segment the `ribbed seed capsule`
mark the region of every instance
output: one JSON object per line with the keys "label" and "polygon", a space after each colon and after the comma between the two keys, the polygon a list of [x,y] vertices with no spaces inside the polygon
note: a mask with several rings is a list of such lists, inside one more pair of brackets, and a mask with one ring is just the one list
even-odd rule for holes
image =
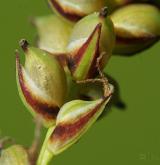
{"label": "ribbed seed capsule", "polygon": [[26,106],[31,112],[35,117],[38,116],[42,118],[46,126],[50,126],[54,124],[55,123],[55,119],[58,113],[61,106],[63,105],[67,91],[66,79],[64,70],[63,69],[56,58],[48,53],[37,48],[36,48],[29,46],[26,40],[22,40],[21,43],[20,43],[23,49],[26,56],[25,57],[25,66],[23,67],[20,63],[19,57],[17,54],[16,58],[17,78],[17,82],[20,95],[22,100]]}
{"label": "ribbed seed capsule", "polygon": [[108,96],[92,101],[75,100],[67,103],[62,107],[57,117],[56,126],[48,141],[48,146],[47,146],[49,151],[56,155],[60,153],[65,150],[77,141],[78,141],[81,136],[90,128],[100,115],[103,111],[106,105],[110,99],[113,91],[113,87],[111,85],[110,87],[110,91],[108,91]]}
{"label": "ribbed seed capsule", "polygon": [[112,22],[108,16],[107,18],[107,8],[103,8],[100,13],[94,13],[85,17],[82,19],[74,26],[69,43],[67,48],[68,52],[69,70],[70,68],[73,77],[77,80],[83,80],[91,77],[95,74],[96,70],[96,60],[102,52],[106,52],[106,53],[103,57],[102,63],[101,64],[101,68],[103,68],[107,62],[112,53],[112,52],[114,45],[115,39],[114,30]]}
{"label": "ribbed seed capsule", "polygon": [[98,11],[105,5],[104,0],[72,0],[48,0],[49,3],[51,7],[54,11],[56,13],[66,19],[70,21],[75,22],[79,20],[83,17],[87,15],[96,11]]}
{"label": "ribbed seed capsule", "polygon": [[65,22],[55,15],[50,15],[46,16],[38,17],[32,20],[33,24],[37,28],[38,36],[38,46],[39,48],[47,51],[54,54],[62,54],[66,53],[66,49],[69,39],[73,26],[66,22]]}
{"label": "ribbed seed capsule", "polygon": [[30,160],[29,162],[29,157],[27,152],[22,146],[18,145],[13,145],[15,146],[12,146],[6,149],[2,150],[2,152],[0,158],[0,165],[31,165]]}
{"label": "ribbed seed capsule", "polygon": [[160,39],[160,13],[159,9],[154,6],[147,4],[132,4],[115,11],[111,16],[111,18],[114,24],[117,39],[115,48],[114,53],[119,54],[133,54],[137,52],[141,51],[147,48],[153,44],[158,40]]}

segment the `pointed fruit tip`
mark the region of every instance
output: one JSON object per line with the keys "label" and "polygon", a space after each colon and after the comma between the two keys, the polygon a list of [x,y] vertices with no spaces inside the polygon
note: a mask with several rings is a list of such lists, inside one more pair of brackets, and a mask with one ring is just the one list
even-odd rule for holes
{"label": "pointed fruit tip", "polygon": [[100,11],[99,16],[104,18],[107,17],[108,13],[108,7],[103,7]]}
{"label": "pointed fruit tip", "polygon": [[21,39],[23,40],[20,40],[19,44],[24,51],[27,51],[28,49],[29,44],[27,40],[25,39]]}

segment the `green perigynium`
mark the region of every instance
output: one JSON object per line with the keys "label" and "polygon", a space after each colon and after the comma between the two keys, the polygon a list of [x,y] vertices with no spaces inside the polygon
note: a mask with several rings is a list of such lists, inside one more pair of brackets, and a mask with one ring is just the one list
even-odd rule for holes
{"label": "green perigynium", "polygon": [[110,99],[111,94],[109,97],[103,98],[97,99],[99,100],[91,101],[75,100],[67,103],[62,107],[59,114],[58,115],[55,129],[50,137],[48,144],[48,150],[49,150],[55,155],[59,154],[60,153],[65,150],[77,141],[78,141],[81,136],[88,130],[97,119],[103,111],[106,105]]}
{"label": "green perigynium", "polygon": [[38,39],[37,44],[39,48],[47,51],[54,54],[60,55],[66,53],[66,49],[69,39],[70,35],[72,31],[73,25],[70,24],[60,19],[55,15],[46,15],[48,16],[43,16],[34,18],[32,21],[33,25],[37,28],[38,35]]}
{"label": "green perigynium", "polygon": [[26,149],[20,145],[14,145],[6,149],[2,150],[2,152],[0,158],[0,165],[31,165],[28,154]]}
{"label": "green perigynium", "polygon": [[22,40],[20,43],[22,48],[23,48],[25,55],[25,63],[24,68],[20,63],[19,55],[17,53],[16,59],[17,81],[17,83],[20,95],[22,100],[28,109],[30,110],[34,117],[38,117],[42,118],[44,125],[49,126],[53,125],[55,122],[56,117],[60,108],[64,103],[67,91],[66,75],[62,67],[54,55],[52,55],[44,51],[29,45],[26,40]]}
{"label": "green perigynium", "polygon": [[94,123],[104,110],[106,105],[109,101],[112,95],[113,91],[113,86],[110,84],[106,83],[104,86],[104,95],[103,95],[98,99],[93,101],[75,100],[68,102],[62,106],[57,117],[56,124],[53,128],[49,129],[42,149],[38,161],[38,165],[44,165],[48,163],[52,157],[59,154],[78,141],[81,137]]}
{"label": "green perigynium", "polygon": [[88,78],[93,78],[96,71],[96,59],[99,57],[101,53],[105,54],[103,57],[101,64],[101,68],[105,68],[104,67],[108,61],[110,56],[111,56],[115,41],[115,36],[114,31],[113,24],[109,17],[107,15],[107,9],[103,8],[100,12],[96,12],[85,17],[78,22],[77,23],[74,27],[69,41],[67,49],[69,65],[69,69],[71,70],[72,75],[75,80],[84,80]]}
{"label": "green perigynium", "polygon": [[62,20],[57,16],[53,14],[54,15],[50,15],[38,17],[32,19],[32,24],[36,27],[37,31],[38,38],[37,41],[37,46],[41,49],[53,54],[58,59],[60,63],[63,67],[66,73],[69,74],[68,68],[67,65],[67,50],[66,50],[69,40],[73,27],[73,25],[68,23],[68,22]]}
{"label": "green perigynium", "polygon": [[152,5],[146,4],[132,4],[127,6],[126,6],[117,10],[112,14],[111,13],[111,18],[114,24],[115,31],[116,35],[116,44],[115,48],[114,53],[121,54],[133,54],[137,52],[141,51],[152,45],[157,41],[160,39],[160,10],[156,7]]}

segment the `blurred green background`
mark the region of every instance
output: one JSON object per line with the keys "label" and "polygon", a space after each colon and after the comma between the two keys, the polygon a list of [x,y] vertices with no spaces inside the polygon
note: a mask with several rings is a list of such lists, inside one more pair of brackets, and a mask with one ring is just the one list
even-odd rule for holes
{"label": "blurred green background", "polygon": [[[70,165],[107,165],[117,165],[115,164],[124,165],[156,165],[160,164],[160,80],[160,42],[150,49],[144,52],[131,57],[122,57],[118,56],[112,57],[107,68],[109,74],[113,76],[120,85],[121,95],[127,106],[127,108],[123,111],[116,108],[112,107],[109,114],[102,119],[98,121],[78,143],[56,158],[52,164],[59,165],[69,164]],[[34,43],[34,39],[36,35],[35,29],[29,24],[29,17],[43,15],[51,12],[48,8],[45,1],[18,0],[13,1],[1,1],[0,10],[0,75],[1,75],[0,82],[0,134],[10,136],[17,140],[15,142],[25,145],[30,145],[33,135],[34,126],[33,121],[30,115],[23,105],[18,95],[15,78],[15,59],[14,50],[19,48],[18,41],[22,38],[26,38],[30,43]]]}

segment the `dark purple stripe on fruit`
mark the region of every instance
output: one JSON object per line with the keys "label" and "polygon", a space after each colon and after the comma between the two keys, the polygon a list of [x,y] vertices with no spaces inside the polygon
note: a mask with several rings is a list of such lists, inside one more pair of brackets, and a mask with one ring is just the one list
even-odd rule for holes
{"label": "dark purple stripe on fruit", "polygon": [[66,124],[64,123],[63,125],[63,123],[57,126],[52,134],[50,138],[50,140],[54,142],[55,141],[68,141],[66,140],[73,138],[71,137],[77,136],[75,135],[83,129],[83,128],[89,121],[100,109],[100,108],[102,105],[106,100],[105,98],[101,103],[96,106],[91,112],[80,118],[74,122],[75,121],[70,121],[70,124]]}
{"label": "dark purple stripe on fruit", "polygon": [[44,118],[48,120],[53,119],[55,119],[59,111],[59,107],[55,105],[56,106],[50,105],[49,105],[41,100],[37,100],[30,92],[30,91],[24,83],[24,79],[22,71],[22,66],[20,65],[20,61],[18,56],[16,56],[17,69],[18,73],[19,82],[21,89],[26,101],[33,109],[33,110]]}
{"label": "dark purple stripe on fruit", "polygon": [[71,20],[72,21],[76,22],[82,18],[82,17],[86,15],[81,15],[83,14],[79,15],[77,15],[81,13],[76,13],[76,11],[69,11],[69,8],[68,10],[64,10],[58,2],[57,0],[50,0],[50,1],[53,6],[57,11],[59,13],[64,17],[67,19]]}

